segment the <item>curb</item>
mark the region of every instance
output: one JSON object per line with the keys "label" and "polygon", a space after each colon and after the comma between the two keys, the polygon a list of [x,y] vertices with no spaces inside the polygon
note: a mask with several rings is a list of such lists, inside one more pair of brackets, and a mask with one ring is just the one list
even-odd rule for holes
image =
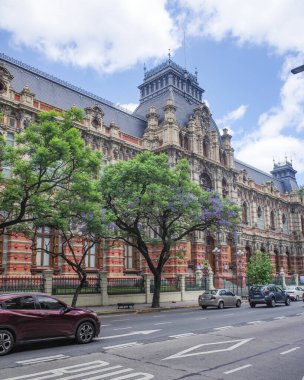
{"label": "curb", "polygon": [[170,307],[172,306],[166,307],[153,308],[135,309],[131,309],[129,310],[125,309],[111,310],[99,311],[95,311],[97,315],[119,314],[124,313],[139,313],[137,314],[144,313],[160,312],[164,311],[173,310],[191,308],[199,308],[199,306],[197,305],[189,305],[185,306],[176,306]]}

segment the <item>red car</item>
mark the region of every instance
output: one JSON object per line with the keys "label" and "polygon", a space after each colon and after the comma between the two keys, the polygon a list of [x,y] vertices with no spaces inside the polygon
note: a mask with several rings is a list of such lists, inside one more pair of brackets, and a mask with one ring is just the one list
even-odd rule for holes
{"label": "red car", "polygon": [[100,329],[100,322],[95,312],[81,308],[73,308],[68,306],[63,302],[52,296],[42,293],[17,293],[13,294],[0,294],[0,356],[9,353],[16,344],[32,341],[59,338],[75,338],[77,342],[82,344],[91,342],[94,336],[98,336]]}

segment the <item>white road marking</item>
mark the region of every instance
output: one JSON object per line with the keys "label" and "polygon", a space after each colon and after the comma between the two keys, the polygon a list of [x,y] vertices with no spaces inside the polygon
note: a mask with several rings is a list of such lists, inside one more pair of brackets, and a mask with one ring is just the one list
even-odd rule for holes
{"label": "white road marking", "polygon": [[152,324],[156,326],[157,325],[159,325],[170,324],[174,322],[169,321],[171,322],[164,322],[156,323]]}
{"label": "white road marking", "polygon": [[255,324],[253,325],[263,323],[263,321],[259,320],[255,321],[251,321],[246,323],[249,324]]}
{"label": "white road marking", "polygon": [[224,317],[233,316],[235,314],[231,313],[230,314],[226,314],[221,317]]}
{"label": "white road marking", "polygon": [[95,380],[107,378],[111,378],[111,380],[135,379],[138,380],[149,380],[154,378],[154,375],[148,373],[138,372],[131,368],[124,368],[120,365],[116,365],[110,366],[110,363],[99,360],[97,361],[89,362],[56,369],[19,376],[7,379],[5,380],[45,380],[52,379],[73,380],[77,379],[90,380]]}
{"label": "white road marking", "polygon": [[116,331],[128,329],[132,328],[131,325],[130,327],[118,328],[112,330],[115,330]]}
{"label": "white road marking", "polygon": [[280,316],[278,317],[274,317],[273,319],[277,320],[284,319],[287,317],[285,316]]}
{"label": "white road marking", "polygon": [[201,318],[197,318],[194,320],[204,320],[209,319],[207,317],[203,317]]}
{"label": "white road marking", "polygon": [[234,327],[232,326],[224,326],[220,327],[214,328],[214,330],[224,330],[229,329]]}
{"label": "white road marking", "polygon": [[[179,358],[183,358],[191,356],[195,356],[209,354],[220,352],[231,351],[250,341],[254,339],[255,338],[250,338],[246,339],[240,339],[208,343],[200,344],[189,348],[180,352],[170,356],[163,359],[161,360],[166,360]],[[224,344],[226,345],[228,343],[236,343],[226,348],[215,349],[207,351],[192,352],[202,347],[219,345]]]}
{"label": "white road marking", "polygon": [[304,312],[296,314],[296,316],[299,316],[304,315]]}
{"label": "white road marking", "polygon": [[124,334],[111,336],[106,336],[98,338],[93,339],[96,340],[101,340],[117,338],[122,337],[130,336],[135,335],[139,335],[139,334],[143,335],[152,334],[152,333],[160,331],[161,330],[147,330],[143,331],[137,331]]}
{"label": "white road marking", "polygon": [[43,357],[39,357],[37,358],[20,361],[15,362],[18,364],[25,365],[27,365],[42,362],[46,362],[51,361],[68,358],[71,356],[67,356],[65,355],[60,354],[58,355]]}
{"label": "white road marking", "polygon": [[112,322],[119,322],[124,321],[128,321],[131,319],[129,318],[127,319],[122,319],[116,320],[112,320]]}
{"label": "white road marking", "polygon": [[128,347],[135,346],[143,345],[143,343],[134,342],[130,342],[128,343],[117,345],[103,347],[103,349],[115,349]]}
{"label": "white road marking", "polygon": [[233,373],[237,371],[241,371],[240,370],[253,366],[250,364],[245,365],[240,367],[237,367],[237,368],[224,372],[224,374],[228,374]]}
{"label": "white road marking", "polygon": [[104,324],[106,325],[101,325],[101,327],[107,327],[112,325],[110,324]]}
{"label": "white road marking", "polygon": [[171,338],[175,338],[177,339],[190,336],[196,335],[196,334],[189,332],[191,333],[187,333],[175,335],[169,336]]}
{"label": "white road marking", "polygon": [[294,351],[298,349],[300,349],[300,347],[296,347],[291,349],[280,353],[282,355],[284,355]]}

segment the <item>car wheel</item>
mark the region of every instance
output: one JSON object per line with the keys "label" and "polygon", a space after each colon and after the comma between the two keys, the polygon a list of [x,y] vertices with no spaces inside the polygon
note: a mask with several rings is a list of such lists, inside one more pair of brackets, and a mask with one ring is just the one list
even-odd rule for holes
{"label": "car wheel", "polygon": [[273,297],[270,302],[270,307],[275,307],[276,305],[275,299]]}
{"label": "car wheel", "polygon": [[11,332],[7,330],[0,330],[0,356],[8,354],[13,348],[14,346],[14,338]]}
{"label": "car wheel", "polygon": [[241,307],[241,301],[239,300],[237,300],[236,305],[237,308]]}
{"label": "car wheel", "polygon": [[297,294],[295,301],[299,301],[299,296]]}
{"label": "car wheel", "polygon": [[287,297],[285,301],[285,305],[288,306],[290,306],[290,297]]}
{"label": "car wheel", "polygon": [[85,344],[91,342],[95,334],[95,331],[92,323],[90,322],[84,322],[79,325],[79,326],[76,333],[76,339],[78,343]]}
{"label": "car wheel", "polygon": [[207,306],[202,306],[202,309],[205,310],[207,309]]}
{"label": "car wheel", "polygon": [[222,301],[220,301],[218,305],[219,310],[220,309],[223,309],[224,307],[224,302]]}
{"label": "car wheel", "polygon": [[256,306],[256,304],[252,302],[250,302],[250,306],[251,308],[255,308]]}

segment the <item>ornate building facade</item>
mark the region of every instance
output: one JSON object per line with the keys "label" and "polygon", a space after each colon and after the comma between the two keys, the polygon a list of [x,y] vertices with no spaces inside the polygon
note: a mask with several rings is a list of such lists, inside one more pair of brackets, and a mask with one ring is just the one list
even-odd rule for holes
{"label": "ornate building facade", "polygon": [[[40,110],[64,110],[75,105],[85,110],[85,121],[78,125],[87,144],[103,152],[106,163],[130,159],[143,150],[168,153],[169,165],[174,166],[180,158],[185,157],[190,162],[192,179],[206,189],[211,189],[239,204],[242,210],[242,219],[236,236],[230,236],[223,231],[192,234],[191,242],[181,242],[175,247],[171,258],[166,265],[164,275],[193,272],[206,261],[214,271],[216,285],[220,285],[224,279],[233,281],[236,272],[245,273],[247,261],[257,249],[269,254],[276,274],[283,268],[286,274],[304,274],[304,203],[299,194],[294,170],[291,162],[277,163],[270,174],[264,172],[236,159],[228,130],[220,132],[209,109],[202,99],[204,90],[199,85],[197,77],[170,60],[145,73],[143,83],[138,87],[140,91],[140,102],[133,114],[106,100],[44,73],[0,53],[0,111],[4,116],[0,123],[0,132],[10,144],[14,144],[14,135],[26,127]],[[50,260],[42,251],[38,254],[32,251],[30,243],[23,236],[2,234],[0,238],[0,273],[9,275],[37,273],[51,267],[56,273],[67,274],[70,270],[61,260]],[[88,272],[104,270],[111,276],[133,275],[148,272],[146,264],[132,247],[106,242],[92,250],[85,261]],[[37,237],[37,245],[53,244],[60,249],[60,238],[46,226]],[[3,171],[9,172],[9,168],[2,167]]]}

